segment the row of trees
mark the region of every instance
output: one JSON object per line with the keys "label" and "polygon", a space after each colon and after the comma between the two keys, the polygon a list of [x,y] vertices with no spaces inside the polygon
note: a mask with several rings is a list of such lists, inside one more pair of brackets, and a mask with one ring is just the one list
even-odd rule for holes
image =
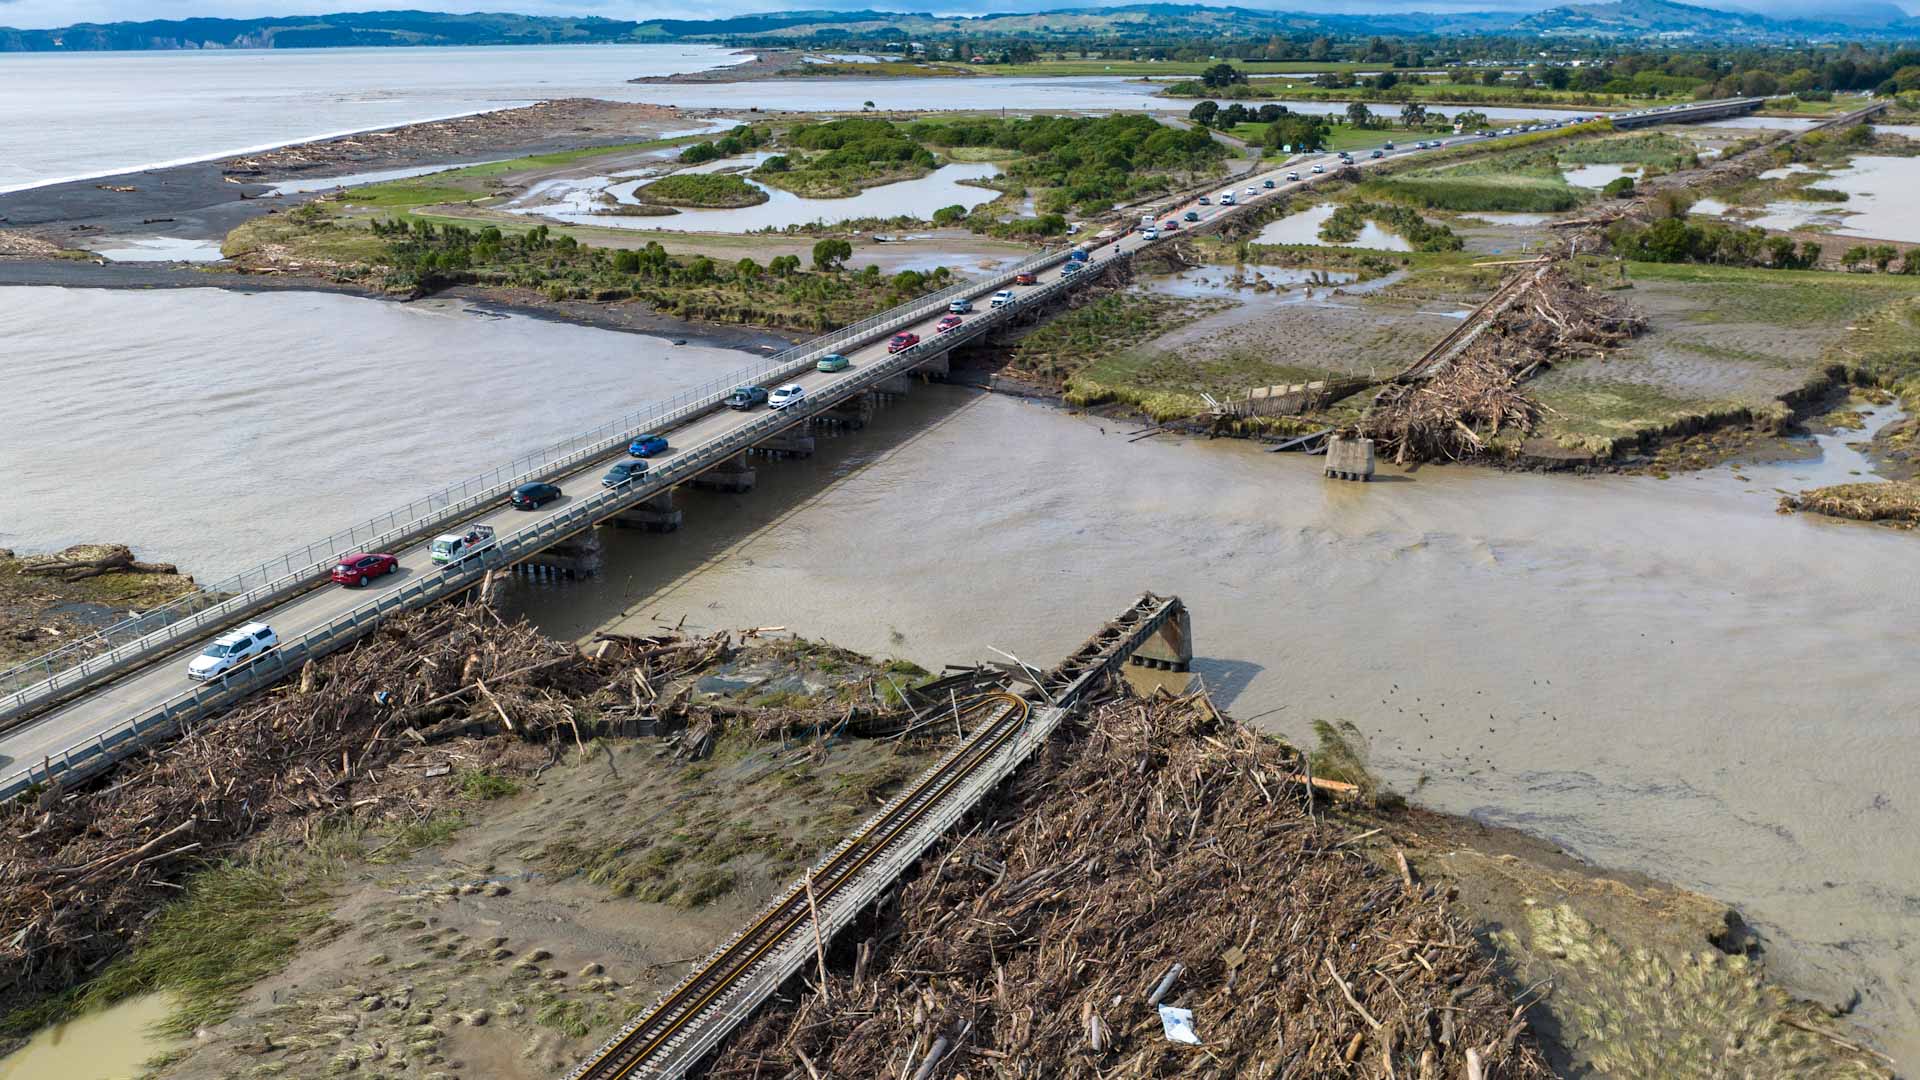
{"label": "row of trees", "polygon": [[1062,213],[1073,207],[1088,212],[1109,209],[1117,201],[1166,189],[1170,174],[1190,174],[1213,167],[1228,151],[1205,132],[1172,129],[1149,116],[1135,114],[1104,117],[1037,117],[1007,120],[987,119],[925,120],[906,126],[906,135],[924,145],[939,147],[990,147],[1019,153],[1004,169],[1007,179],[1049,189],[1047,213]]}

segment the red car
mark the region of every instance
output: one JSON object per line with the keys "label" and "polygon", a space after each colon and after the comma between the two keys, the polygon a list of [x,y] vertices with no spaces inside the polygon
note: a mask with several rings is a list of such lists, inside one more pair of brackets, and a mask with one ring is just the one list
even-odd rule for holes
{"label": "red car", "polygon": [[946,333],[960,326],[963,321],[963,317],[956,315],[949,315],[941,320],[937,326],[936,332],[941,333]]}
{"label": "red car", "polygon": [[921,340],[918,335],[911,333],[901,333],[894,336],[889,342],[888,349],[889,354],[898,353],[918,345]]}
{"label": "red car", "polygon": [[391,574],[398,570],[398,560],[394,555],[381,553],[354,553],[342,557],[330,573],[331,581],[350,586],[363,586],[373,577]]}
{"label": "red car", "polygon": [[1036,274],[1032,272],[1020,272],[1016,274],[1015,281],[1015,285],[1028,286],[1035,285],[1037,282]]}

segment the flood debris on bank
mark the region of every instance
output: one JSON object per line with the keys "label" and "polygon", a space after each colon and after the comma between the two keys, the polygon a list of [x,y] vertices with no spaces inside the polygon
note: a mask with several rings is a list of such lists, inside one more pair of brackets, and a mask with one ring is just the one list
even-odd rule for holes
{"label": "flood debris on bank", "polygon": [[[1305,762],[1287,747],[1223,719],[1204,696],[1109,701],[1017,776],[1004,800],[923,863],[921,875],[898,891],[848,965],[793,1001],[768,1006],[706,1068],[705,1076],[1258,1076],[1545,1077],[1547,1065],[1493,966],[1438,890],[1384,868],[1355,847],[1356,832],[1315,812],[1300,781]],[[1189,1019],[1196,1046],[1169,1034]]]}
{"label": "flood debris on bank", "polygon": [[1878,523],[1905,529],[1920,527],[1920,483],[1904,481],[1888,481],[1836,485],[1809,490],[1800,494],[1783,496],[1779,505],[1782,513],[1799,511],[1858,521]]}
{"label": "flood debris on bank", "polygon": [[181,574],[173,564],[140,561],[125,544],[80,544],[55,553],[22,555],[0,547],[0,668],[23,661],[88,637],[96,627],[118,621],[132,612],[158,606],[194,589],[193,577]]}
{"label": "flood debris on bank", "polygon": [[522,623],[506,623],[487,605],[437,607],[393,619],[352,650],[306,666],[297,676],[220,718],[199,723],[173,742],[127,763],[91,787],[69,793],[51,787],[0,808],[0,1014],[74,984],[129,947],[192,872],[238,852],[251,837],[311,842],[317,827],[371,836],[376,847],[419,827],[481,780],[534,774],[598,735],[684,729],[711,732],[727,722],[773,732],[912,716],[902,699],[815,702],[791,695],[751,705],[695,700],[694,679],[739,655],[742,647],[727,634],[691,638],[672,633],[603,639],[587,655]]}
{"label": "flood debris on bank", "polygon": [[1399,464],[1435,460],[1458,460],[1491,453],[1517,454],[1522,437],[1533,434],[1545,409],[1522,385],[1530,376],[1560,360],[1603,357],[1611,350],[1624,346],[1647,327],[1646,320],[1616,295],[1594,289],[1558,266],[1538,276],[1519,299],[1495,316],[1484,332],[1429,377],[1398,380],[1383,388],[1359,423],[1361,433],[1373,439],[1381,454]]}

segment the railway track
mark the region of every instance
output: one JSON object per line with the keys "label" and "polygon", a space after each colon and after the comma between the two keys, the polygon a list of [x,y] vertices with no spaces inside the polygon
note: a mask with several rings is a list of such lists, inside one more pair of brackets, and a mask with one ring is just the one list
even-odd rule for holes
{"label": "railway track", "polygon": [[761,914],[757,920],[738,933],[647,1012],[628,1025],[593,1056],[569,1074],[567,1080],[614,1080],[661,1076],[671,1064],[692,1065],[677,1052],[710,1015],[725,1009],[731,992],[749,980],[785,945],[814,933],[814,914],[847,889],[873,861],[908,836],[930,809],[985,764],[1022,729],[1031,708],[1025,698],[997,691],[966,712],[975,723],[974,734],[891,802]]}
{"label": "railway track", "polygon": [[1466,348],[1542,276],[1552,261],[1543,255],[1532,270],[1524,270],[1510,278],[1460,324],[1418,360],[1389,381],[1403,383],[1432,375]]}

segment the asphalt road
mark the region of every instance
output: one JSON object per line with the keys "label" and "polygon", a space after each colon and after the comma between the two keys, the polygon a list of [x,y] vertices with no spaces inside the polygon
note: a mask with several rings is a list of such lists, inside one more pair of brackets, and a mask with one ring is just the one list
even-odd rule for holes
{"label": "asphalt road", "polygon": [[[224,628],[195,644],[137,670],[0,737],[0,777],[7,777],[125,725],[128,719],[193,688],[184,671],[190,659]],[[427,541],[397,552],[400,570],[356,589],[328,584],[291,599],[254,619],[270,624],[284,642],[312,630],[433,568]],[[1205,221],[1255,208],[1305,186],[1312,164],[1325,161],[1329,174],[1336,168],[1333,154],[1299,156],[1278,167],[1224,181],[1205,207],[1192,200],[1158,208],[1162,223],[1194,210]],[[572,499],[597,490],[601,476],[616,457],[592,463],[555,480],[567,494],[534,512],[502,507],[472,518],[472,524],[491,524],[502,537],[565,509]],[[759,418],[765,406],[746,412],[719,408],[666,433],[675,449],[653,460],[666,460],[674,453],[699,447]],[[886,336],[845,352],[853,365],[838,373],[810,371],[792,380],[814,394],[859,372],[864,364],[886,357]],[[1097,262],[1151,244],[1136,230],[1094,251]],[[908,330],[932,341],[946,307],[931,305]],[[1418,152],[1401,148],[1376,161],[1356,150],[1361,168]],[[983,289],[973,297],[978,311],[986,311],[992,290]],[[1222,208],[1217,195],[1231,189],[1241,205]],[[1063,269],[1057,266],[1038,275],[1041,283],[1057,279]],[[1299,171],[1303,182],[1286,181],[1288,171]]]}

